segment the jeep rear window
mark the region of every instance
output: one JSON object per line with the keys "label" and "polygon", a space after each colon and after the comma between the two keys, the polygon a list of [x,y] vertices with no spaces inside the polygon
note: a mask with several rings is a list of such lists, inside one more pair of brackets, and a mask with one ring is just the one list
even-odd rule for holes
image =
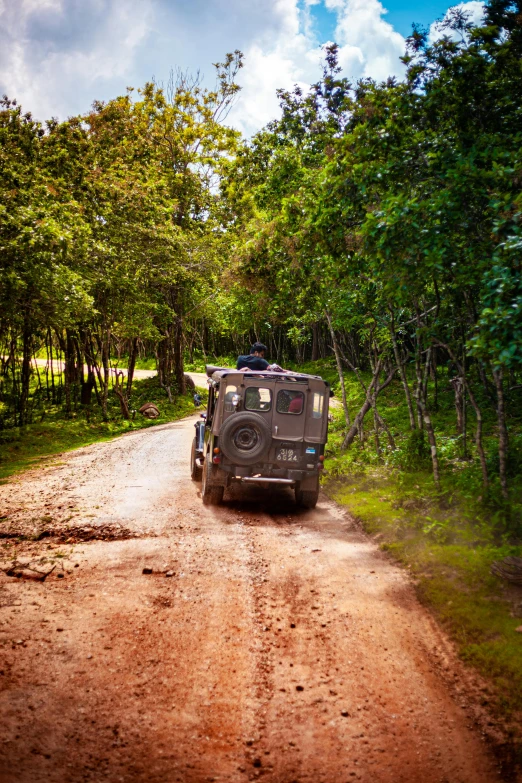
{"label": "jeep rear window", "polygon": [[312,418],[317,419],[322,418],[323,412],[324,399],[324,395],[320,393],[316,392],[313,395]]}
{"label": "jeep rear window", "polygon": [[287,389],[279,391],[277,398],[277,404],[276,409],[278,413],[298,415],[302,413],[304,405],[304,395],[302,391],[286,390]]}
{"label": "jeep rear window", "polygon": [[272,395],[270,389],[258,387],[247,387],[245,394],[245,409],[248,410],[265,412],[270,411],[271,407]]}

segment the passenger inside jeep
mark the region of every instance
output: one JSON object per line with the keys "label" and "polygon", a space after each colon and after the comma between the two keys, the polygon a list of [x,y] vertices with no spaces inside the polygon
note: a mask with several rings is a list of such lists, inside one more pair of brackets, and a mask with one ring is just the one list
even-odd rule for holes
{"label": "passenger inside jeep", "polygon": [[299,414],[303,411],[304,395],[301,391],[282,390],[278,392],[276,409],[278,413]]}

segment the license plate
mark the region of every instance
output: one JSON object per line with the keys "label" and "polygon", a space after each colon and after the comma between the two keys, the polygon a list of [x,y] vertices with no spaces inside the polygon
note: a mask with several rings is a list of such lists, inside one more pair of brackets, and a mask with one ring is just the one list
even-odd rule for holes
{"label": "license plate", "polygon": [[277,449],[276,457],[277,461],[286,462],[299,462],[300,455],[298,450],[294,448],[284,446]]}

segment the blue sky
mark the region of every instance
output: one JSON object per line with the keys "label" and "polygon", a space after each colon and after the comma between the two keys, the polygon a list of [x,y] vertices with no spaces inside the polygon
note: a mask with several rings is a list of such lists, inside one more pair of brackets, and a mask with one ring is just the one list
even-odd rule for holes
{"label": "blue sky", "polygon": [[[413,21],[427,27],[444,14],[452,3],[434,0],[422,4],[399,0],[225,0],[27,0],[0,0],[0,26],[3,42],[0,48],[0,89],[42,121],[53,116],[61,118],[88,111],[94,100],[107,100],[124,93],[127,86],[139,87],[149,80],[167,81],[171,68],[202,72],[207,85],[213,80],[212,63],[222,59],[226,52],[239,48],[245,53],[245,66],[240,75],[242,91],[229,121],[249,136],[278,113],[276,90],[299,84],[305,88],[320,76],[324,42],[336,40],[340,47],[340,61],[344,74],[353,80],[370,77],[380,81],[391,75],[401,78],[404,72],[400,59]],[[483,5],[477,0],[469,0],[461,4],[478,19]]]}
{"label": "blue sky", "polygon": [[[421,3],[408,0],[384,0],[383,4],[388,12],[384,17],[395,29],[405,37],[411,33],[413,23],[428,27],[439,18],[443,17],[449,7],[446,1]],[[328,10],[322,3],[312,8],[313,15],[317,22],[317,27],[322,37],[327,38],[332,35],[332,31],[335,27],[335,14]]]}

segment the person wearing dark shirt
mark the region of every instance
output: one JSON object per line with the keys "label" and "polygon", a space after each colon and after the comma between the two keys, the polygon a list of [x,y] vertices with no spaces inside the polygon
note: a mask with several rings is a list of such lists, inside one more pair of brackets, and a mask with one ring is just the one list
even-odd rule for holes
{"label": "person wearing dark shirt", "polygon": [[249,355],[243,355],[238,357],[236,369],[240,370],[245,369],[257,371],[267,370],[270,366],[268,362],[264,358],[265,351],[268,349],[262,343],[256,342],[251,348]]}

